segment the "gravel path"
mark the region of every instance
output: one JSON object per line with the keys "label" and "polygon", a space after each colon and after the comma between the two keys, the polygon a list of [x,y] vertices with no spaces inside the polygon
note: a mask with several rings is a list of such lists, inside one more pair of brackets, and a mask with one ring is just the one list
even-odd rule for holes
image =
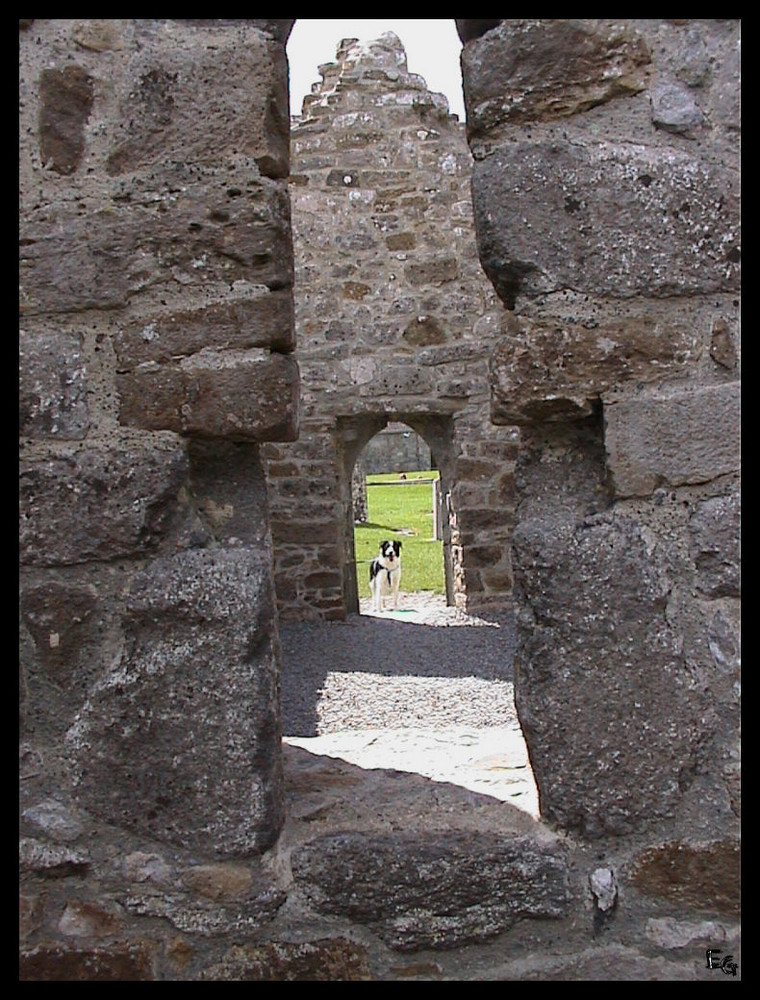
{"label": "gravel path", "polygon": [[402,594],[399,610],[372,614],[369,600],[361,601],[361,613],[344,622],[280,624],[283,653],[282,698],[285,743],[316,754],[340,758],[367,770],[379,768],[418,773],[436,781],[456,784],[482,795],[506,801],[538,818],[538,797],[514,703],[513,683],[514,627],[512,617],[480,618],[446,606],[444,597],[426,593]]}
{"label": "gravel path", "polygon": [[483,619],[446,606],[444,597],[428,593],[400,594],[400,610],[371,615],[369,599],[361,601],[361,614],[351,616],[344,622],[280,624],[283,653],[282,699],[284,732],[288,736],[313,736],[349,729],[465,726],[482,728],[516,723],[512,679],[514,634],[511,617]]}

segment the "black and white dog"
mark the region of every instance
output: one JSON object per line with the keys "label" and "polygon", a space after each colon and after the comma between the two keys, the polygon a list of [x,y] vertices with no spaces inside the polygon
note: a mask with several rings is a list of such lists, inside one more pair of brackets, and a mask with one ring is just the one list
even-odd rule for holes
{"label": "black and white dog", "polygon": [[398,606],[398,595],[401,572],[401,562],[400,557],[401,541],[380,541],[380,555],[371,560],[369,575],[369,581],[372,598],[372,610],[379,612],[383,610],[383,602],[385,597],[392,596],[394,611]]}

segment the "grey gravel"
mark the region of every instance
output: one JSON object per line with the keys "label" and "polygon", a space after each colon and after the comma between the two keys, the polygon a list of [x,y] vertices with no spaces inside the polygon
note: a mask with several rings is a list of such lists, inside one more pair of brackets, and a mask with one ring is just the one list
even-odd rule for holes
{"label": "grey gravel", "polygon": [[350,616],[345,622],[307,623],[280,623],[280,634],[283,653],[282,690],[283,728],[284,736],[315,736],[347,730],[422,727],[429,729],[463,726],[482,728],[517,725],[513,692],[514,623],[511,615],[478,617],[447,606],[442,596],[425,593],[401,595],[399,611],[370,615],[369,600],[361,601],[361,614]]}

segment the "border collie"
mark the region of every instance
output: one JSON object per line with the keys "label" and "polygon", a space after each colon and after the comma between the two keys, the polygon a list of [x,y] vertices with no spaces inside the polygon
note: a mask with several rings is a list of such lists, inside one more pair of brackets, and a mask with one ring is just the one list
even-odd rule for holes
{"label": "border collie", "polygon": [[382,612],[385,597],[392,596],[394,611],[398,606],[398,594],[401,572],[401,562],[400,557],[401,541],[380,541],[380,555],[372,559],[369,572],[369,582],[372,599],[372,611]]}

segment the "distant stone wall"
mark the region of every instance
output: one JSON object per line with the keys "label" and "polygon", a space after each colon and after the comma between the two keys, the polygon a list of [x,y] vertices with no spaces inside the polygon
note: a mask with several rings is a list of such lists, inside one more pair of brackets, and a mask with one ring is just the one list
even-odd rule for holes
{"label": "distant stone wall", "polygon": [[430,449],[420,436],[402,425],[392,425],[379,432],[367,445],[363,453],[363,459],[367,474],[395,473],[399,474],[407,471],[426,470],[432,468]]}

